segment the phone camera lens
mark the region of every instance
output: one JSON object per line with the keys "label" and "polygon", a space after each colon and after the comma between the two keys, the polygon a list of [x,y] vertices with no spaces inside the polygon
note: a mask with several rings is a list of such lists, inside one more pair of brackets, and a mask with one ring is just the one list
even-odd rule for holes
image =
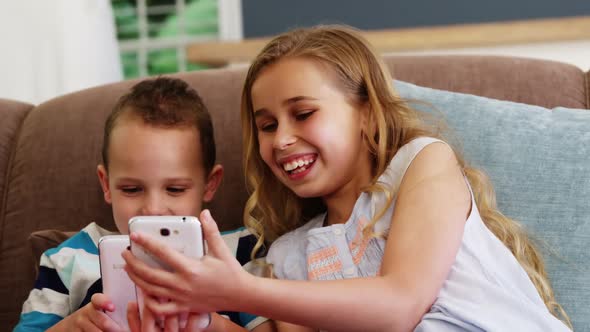
{"label": "phone camera lens", "polygon": [[169,236],[170,234],[170,233],[169,229],[165,228],[161,228],[163,229],[160,229],[160,234],[163,236]]}

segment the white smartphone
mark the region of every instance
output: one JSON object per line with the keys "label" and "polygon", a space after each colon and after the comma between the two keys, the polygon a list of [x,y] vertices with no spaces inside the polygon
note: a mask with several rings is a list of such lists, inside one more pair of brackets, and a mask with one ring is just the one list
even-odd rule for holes
{"label": "white smartphone", "polygon": [[[157,238],[173,249],[191,258],[201,258],[204,254],[204,243],[200,221],[195,216],[138,216],[129,219],[129,231],[145,233]],[[144,250],[144,248],[131,242],[131,250],[134,256],[141,260],[151,267],[159,268],[171,271],[171,267],[161,261]],[[136,289],[137,300],[140,310],[140,318],[143,317],[143,294],[140,288]],[[185,322],[180,322],[181,326]]]}
{"label": "white smartphone", "polygon": [[131,301],[136,301],[136,295],[135,286],[124,270],[125,262],[120,254],[131,247],[128,235],[109,235],[100,238],[98,243],[100,267],[101,276],[103,288],[103,293],[106,294],[116,307],[114,312],[105,311],[105,313],[118,324],[127,330],[129,330],[126,313],[127,309],[127,304]]}

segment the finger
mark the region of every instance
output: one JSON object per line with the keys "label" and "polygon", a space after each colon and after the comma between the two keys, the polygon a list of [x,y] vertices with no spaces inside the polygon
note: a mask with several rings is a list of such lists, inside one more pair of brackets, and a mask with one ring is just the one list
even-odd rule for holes
{"label": "finger", "polygon": [[126,315],[127,313],[127,319],[130,331],[133,332],[141,332],[141,321],[139,315],[138,306],[137,302],[129,302],[127,306]]}
{"label": "finger", "polygon": [[209,314],[191,314],[189,317],[186,330],[188,331],[197,332],[206,331],[207,328],[211,325],[212,319],[211,315]]}
{"label": "finger", "polygon": [[151,267],[133,255],[132,253],[125,251],[122,256],[126,262],[125,269],[129,276],[132,274],[138,279],[150,285],[157,285],[172,289],[176,289],[180,283],[175,278],[175,274],[162,269]]}
{"label": "finger", "polygon": [[216,223],[208,209],[206,209],[201,212],[200,217],[204,237],[207,242],[208,249],[211,255],[225,261],[228,259],[234,259],[234,258],[222,237],[220,233]]}
{"label": "finger", "polygon": [[177,315],[183,312],[188,312],[189,308],[183,305],[178,304],[177,302],[171,301],[167,301],[161,302],[151,297],[147,297],[145,301],[145,306],[156,316],[164,316]]}
{"label": "finger", "polygon": [[187,312],[183,312],[178,315],[178,320],[179,328],[183,331],[186,327],[188,319],[189,313]]}
{"label": "finger", "polygon": [[135,256],[132,252],[128,251],[124,251],[121,255],[125,261],[127,267],[131,268],[136,274],[146,273],[146,272],[150,275],[146,278],[150,278],[150,281],[155,282],[160,279],[165,280],[171,276],[171,272],[157,267],[153,267],[149,265],[145,262]]}
{"label": "finger", "polygon": [[151,332],[160,331],[161,329],[157,326],[156,322],[155,317],[151,311],[145,305],[145,300],[144,303],[144,307],[139,309],[142,310],[141,325],[141,331],[144,332]]}
{"label": "finger", "polygon": [[92,321],[87,316],[86,318],[88,319],[82,319],[78,321],[76,325],[77,325],[78,330],[86,332],[102,332],[100,328]]}
{"label": "finger", "polygon": [[168,316],[165,318],[164,331],[169,332],[175,332],[179,331],[179,320],[177,315],[171,315],[173,316]]}
{"label": "finger", "polygon": [[107,295],[102,293],[96,293],[92,295],[91,300],[92,306],[97,310],[106,310],[111,312],[115,310],[115,307],[113,303],[112,303]]}
{"label": "finger", "polygon": [[[160,298],[149,296],[144,298],[144,304],[147,309],[151,304],[151,307],[154,307],[154,303],[156,304],[161,303],[164,301],[169,301],[162,298]],[[149,309],[152,313],[156,322],[156,325],[161,328],[164,328],[165,316],[151,309]]]}
{"label": "finger", "polygon": [[111,332],[120,331],[120,326],[115,322],[107,315],[104,312],[96,310],[91,310],[87,316],[94,327],[101,331],[107,331]]}
{"label": "finger", "polygon": [[126,268],[125,269],[129,277],[134,284],[143,291],[143,293],[149,296],[153,296],[157,297],[173,299],[173,300],[180,301],[184,300],[185,294],[182,292],[175,289],[171,289],[164,286],[153,284],[147,282],[136,274]]}
{"label": "finger", "polygon": [[161,241],[156,238],[149,235],[149,234],[133,232],[129,235],[132,242],[139,245],[152,255],[168,265],[174,270],[179,271],[183,271],[185,266],[193,261],[179,252],[171,248]]}

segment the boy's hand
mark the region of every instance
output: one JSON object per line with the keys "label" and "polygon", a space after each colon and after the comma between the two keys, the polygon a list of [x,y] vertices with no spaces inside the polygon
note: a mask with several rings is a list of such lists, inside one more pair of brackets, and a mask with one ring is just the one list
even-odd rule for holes
{"label": "boy's hand", "polygon": [[101,293],[96,293],[91,297],[91,302],[86,305],[64,319],[47,331],[93,331],[123,332],[125,330],[121,327],[107,315],[102,311],[104,310],[113,312],[115,309],[114,305],[106,295]]}
{"label": "boy's hand", "polygon": [[183,312],[210,312],[236,309],[235,300],[248,283],[249,274],[244,270],[224,242],[214,220],[206,209],[200,216],[204,236],[207,241],[209,253],[201,259],[197,260],[189,258],[163,244],[156,239],[144,234],[131,234],[131,240],[140,245],[154,256],[173,268],[173,272],[152,268],[137,259],[129,252],[123,252],[123,256],[127,264],[125,268],[128,274],[134,283],[152,297],[169,299],[169,302],[146,301],[146,305],[156,316],[166,316],[173,315]]}
{"label": "boy's hand", "polygon": [[[159,327],[153,314],[147,307],[143,310],[144,319],[140,321],[138,306],[137,302],[129,302],[127,309],[127,318],[131,332],[160,332],[161,328]],[[191,313],[188,317],[187,323],[184,327],[179,324],[176,316],[166,318],[164,331],[170,331],[203,332],[208,330],[210,323],[211,316],[207,317],[206,322],[202,319],[208,315],[193,314]]]}

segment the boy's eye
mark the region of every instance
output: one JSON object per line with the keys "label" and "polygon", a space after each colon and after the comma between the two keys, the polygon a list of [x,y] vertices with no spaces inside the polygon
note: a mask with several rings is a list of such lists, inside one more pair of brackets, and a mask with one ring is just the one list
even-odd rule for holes
{"label": "boy's eye", "polygon": [[182,187],[168,187],[166,188],[169,193],[176,194],[185,192],[186,188]]}
{"label": "boy's eye", "polygon": [[134,194],[138,193],[142,191],[141,187],[133,186],[129,186],[131,187],[122,187],[121,190],[123,193],[128,194]]}
{"label": "boy's eye", "polygon": [[301,121],[302,121],[310,117],[314,112],[315,111],[305,111],[303,112],[297,113],[295,116],[296,120]]}

